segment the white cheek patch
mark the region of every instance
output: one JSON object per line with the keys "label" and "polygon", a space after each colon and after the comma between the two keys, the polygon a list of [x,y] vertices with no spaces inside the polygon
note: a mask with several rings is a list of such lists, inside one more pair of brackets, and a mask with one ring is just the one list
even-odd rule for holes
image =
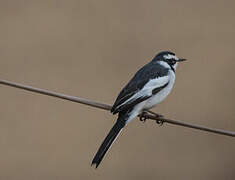
{"label": "white cheek patch", "polygon": [[177,56],[170,54],[162,56],[166,59],[173,59],[178,60],[179,58]]}

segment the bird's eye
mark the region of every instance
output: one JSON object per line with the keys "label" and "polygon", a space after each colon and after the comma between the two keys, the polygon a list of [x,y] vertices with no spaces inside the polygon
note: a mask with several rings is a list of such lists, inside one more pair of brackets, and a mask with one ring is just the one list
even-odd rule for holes
{"label": "bird's eye", "polygon": [[177,61],[173,59],[171,62],[171,63],[173,66],[176,62]]}

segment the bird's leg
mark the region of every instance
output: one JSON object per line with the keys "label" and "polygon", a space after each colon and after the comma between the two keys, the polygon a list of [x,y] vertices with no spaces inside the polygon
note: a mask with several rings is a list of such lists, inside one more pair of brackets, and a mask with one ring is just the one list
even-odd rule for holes
{"label": "bird's leg", "polygon": [[142,120],[143,124],[146,120],[147,119],[145,115],[148,113],[145,111],[144,111],[140,114],[139,118],[141,122]]}
{"label": "bird's leg", "polygon": [[161,114],[150,111],[148,111],[149,113],[153,115],[157,118],[162,118],[165,117]]}

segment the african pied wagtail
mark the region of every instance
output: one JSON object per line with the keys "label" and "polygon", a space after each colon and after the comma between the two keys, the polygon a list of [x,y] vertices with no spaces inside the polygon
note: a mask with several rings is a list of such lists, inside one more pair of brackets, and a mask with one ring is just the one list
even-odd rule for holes
{"label": "african pied wagtail", "polygon": [[175,72],[178,62],[185,61],[185,59],[179,59],[174,53],[167,51],[163,51],[156,55],[151,62],[147,64],[138,71],[130,81],[122,90],[119,94],[113,106],[112,107],[111,112],[114,114],[118,113],[118,118],[116,122],[104,140],[94,158],[91,165],[95,164],[97,169],[104,156],[114,141],[118,136],[123,128],[132,120],[146,110],[150,109],[164,100],[170,92],[174,84],[175,80]]}

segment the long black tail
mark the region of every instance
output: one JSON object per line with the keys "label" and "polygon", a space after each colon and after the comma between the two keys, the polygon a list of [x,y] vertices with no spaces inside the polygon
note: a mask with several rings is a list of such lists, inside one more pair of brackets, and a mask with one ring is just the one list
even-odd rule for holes
{"label": "long black tail", "polygon": [[98,167],[104,156],[112,144],[119,134],[122,129],[125,125],[125,121],[121,118],[119,117],[117,121],[112,128],[104,140],[96,154],[92,161],[92,165],[95,164],[97,169],[97,167]]}

